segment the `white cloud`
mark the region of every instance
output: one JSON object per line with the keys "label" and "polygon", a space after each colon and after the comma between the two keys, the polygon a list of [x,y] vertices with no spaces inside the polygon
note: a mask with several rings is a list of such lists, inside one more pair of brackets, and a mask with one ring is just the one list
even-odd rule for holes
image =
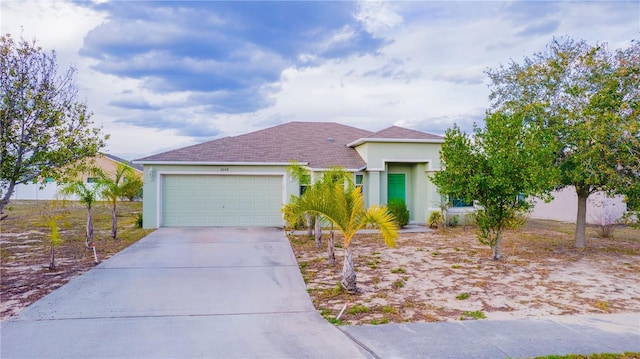
{"label": "white cloud", "polygon": [[48,50],[56,50],[61,68],[73,65],[79,67],[77,53],[82,46],[85,34],[105,20],[104,15],[68,1],[10,1],[2,1],[1,24],[1,33],[10,33],[17,38],[22,33],[27,40],[36,39],[39,45]]}
{"label": "white cloud", "polygon": [[391,30],[402,23],[403,19],[396,11],[394,8],[394,3],[379,1],[360,1],[358,10],[354,17],[362,23],[367,32],[376,37],[383,38],[388,36]]}
{"label": "white cloud", "polygon": [[[544,49],[553,36],[567,35],[593,43],[607,40],[612,49],[625,46],[640,33],[640,5],[636,2],[467,2],[368,2],[360,2],[353,16],[357,21],[318,35],[316,42],[302,50],[292,51],[300,62],[283,70],[279,81],[266,80],[250,90],[270,105],[252,113],[222,113],[207,105],[206,95],[189,88],[168,93],[155,92],[149,81],[162,81],[163,71],[156,72],[153,79],[143,78],[139,80],[102,74],[92,67],[98,62],[78,55],[87,33],[105,21],[105,15],[68,1],[2,1],[2,32],[19,36],[23,25],[25,38],[36,37],[41,47],[57,49],[61,69],[73,64],[79,69],[77,78],[81,97],[86,96],[95,121],[111,134],[108,150],[116,154],[138,154],[137,157],[202,141],[210,138],[182,135],[176,130],[167,130],[169,122],[190,124],[193,130],[208,134],[237,135],[287,121],[333,121],[377,131],[394,124],[438,133],[455,123],[469,131],[473,122],[482,122],[488,103],[487,79],[484,70],[522,59]],[[141,71],[156,66],[203,71],[213,67],[225,73],[238,73],[209,57],[195,58],[174,56],[168,47],[169,53],[158,53],[151,44],[160,43],[165,36],[179,37],[185,35],[184,23],[170,22],[177,16],[166,9],[160,8],[153,11],[164,12],[153,31],[145,31],[145,45],[152,50],[136,60]],[[228,19],[212,14],[206,19],[216,27],[215,35],[234,43],[230,49],[240,49],[237,56],[246,60],[230,62],[240,67],[270,69],[276,76],[285,65],[285,55],[260,49],[255,46],[234,46],[245,41],[236,33],[225,35]],[[363,29],[385,44],[374,53],[350,55],[328,61],[313,52],[346,43]],[[120,33],[116,27],[110,37],[97,37],[114,45],[136,46],[136,41],[122,41],[122,37],[139,36],[134,18]],[[123,64],[105,61],[106,66],[118,66]],[[224,89],[211,95],[225,97]],[[136,120],[124,125],[123,118]]]}

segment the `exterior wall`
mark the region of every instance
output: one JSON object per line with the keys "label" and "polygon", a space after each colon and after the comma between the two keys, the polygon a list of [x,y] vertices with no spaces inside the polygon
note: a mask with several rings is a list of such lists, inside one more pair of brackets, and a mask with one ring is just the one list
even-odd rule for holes
{"label": "exterior wall", "polygon": [[439,211],[440,197],[437,188],[431,181],[429,177],[440,168],[439,155],[441,144],[437,143],[407,143],[385,142],[369,142],[358,146],[356,149],[362,158],[367,160],[367,164],[365,180],[365,198],[368,206],[387,203],[387,174],[392,173],[406,173],[406,189],[407,205],[411,215],[411,223],[426,224],[428,217],[432,211]]}
{"label": "exterior wall", "polygon": [[[553,192],[554,199],[548,204],[541,200],[537,200],[533,210],[530,215],[530,218],[555,220],[559,221],[575,223],[577,214],[577,195],[574,187],[568,187],[561,190]],[[626,211],[626,204],[622,196],[608,197],[603,192],[597,192],[588,197],[587,204],[587,212],[586,219],[588,224],[604,224],[603,221],[614,221],[620,218]]]}
{"label": "exterior wall", "polygon": [[[43,184],[19,184],[14,188],[14,192],[11,197],[11,200],[50,200],[59,199],[58,193],[59,189],[58,183],[54,182]],[[112,173],[116,170],[118,163],[102,155],[94,157],[94,165],[99,168],[107,174]],[[92,176],[88,174],[82,174],[79,179],[86,183],[88,177]],[[137,169],[133,169],[139,178],[143,178],[143,173]]]}
{"label": "exterior wall", "polygon": [[[115,172],[119,163],[103,155],[99,155],[94,158],[94,165],[102,170],[107,175]],[[134,172],[139,178],[143,178],[143,173],[140,171],[134,168]],[[82,180],[86,183],[87,178],[92,176],[89,174],[82,174]]]}
{"label": "exterior wall", "polygon": [[19,184],[15,186],[14,191],[11,197],[11,200],[52,200],[57,198],[58,192],[58,185],[55,181],[50,183],[42,184]]}
{"label": "exterior wall", "polygon": [[158,228],[160,225],[160,204],[162,203],[161,192],[162,176],[170,174],[191,174],[214,175],[250,175],[271,174],[282,175],[284,180],[282,203],[288,203],[291,195],[299,195],[299,182],[287,175],[287,166],[253,165],[255,166],[241,165],[154,165],[144,164],[144,171],[143,206],[143,222],[145,228]]}

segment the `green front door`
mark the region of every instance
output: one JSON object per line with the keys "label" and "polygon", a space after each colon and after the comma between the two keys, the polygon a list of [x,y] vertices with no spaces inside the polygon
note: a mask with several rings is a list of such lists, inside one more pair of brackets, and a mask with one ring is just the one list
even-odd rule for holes
{"label": "green front door", "polygon": [[405,174],[388,174],[387,199],[388,202],[394,199],[400,199],[406,202],[406,183]]}

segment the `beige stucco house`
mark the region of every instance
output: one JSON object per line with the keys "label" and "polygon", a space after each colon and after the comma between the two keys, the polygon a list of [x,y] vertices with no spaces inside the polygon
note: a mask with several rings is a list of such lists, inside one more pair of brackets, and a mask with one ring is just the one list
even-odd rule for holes
{"label": "beige stucco house", "polygon": [[310,170],[312,177],[334,166],[339,166],[352,173],[356,184],[362,187],[367,206],[386,203],[393,198],[402,198],[406,203],[411,215],[410,222],[424,224],[431,212],[440,210],[440,195],[428,176],[440,168],[439,153],[444,137],[395,126],[375,132],[335,123],[319,122],[291,122],[240,136],[223,138],[139,159],[133,162],[144,165],[145,180],[143,205],[144,225],[148,228],[186,226],[271,226],[280,227],[285,225],[281,209],[293,195],[299,195],[302,184],[286,174],[291,161],[296,161]]}

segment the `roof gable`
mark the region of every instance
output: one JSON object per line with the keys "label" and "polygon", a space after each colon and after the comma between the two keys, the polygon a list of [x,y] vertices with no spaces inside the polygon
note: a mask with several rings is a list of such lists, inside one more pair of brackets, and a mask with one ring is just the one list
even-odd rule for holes
{"label": "roof gable", "polygon": [[441,136],[436,135],[419,131],[396,126],[392,126],[374,133],[366,138],[393,139],[414,139],[437,140],[441,140],[445,139]]}
{"label": "roof gable", "polygon": [[348,144],[349,147],[356,147],[364,143],[371,142],[412,143],[444,143],[444,137],[419,131],[396,126],[392,126],[372,134],[366,137],[360,138]]}

